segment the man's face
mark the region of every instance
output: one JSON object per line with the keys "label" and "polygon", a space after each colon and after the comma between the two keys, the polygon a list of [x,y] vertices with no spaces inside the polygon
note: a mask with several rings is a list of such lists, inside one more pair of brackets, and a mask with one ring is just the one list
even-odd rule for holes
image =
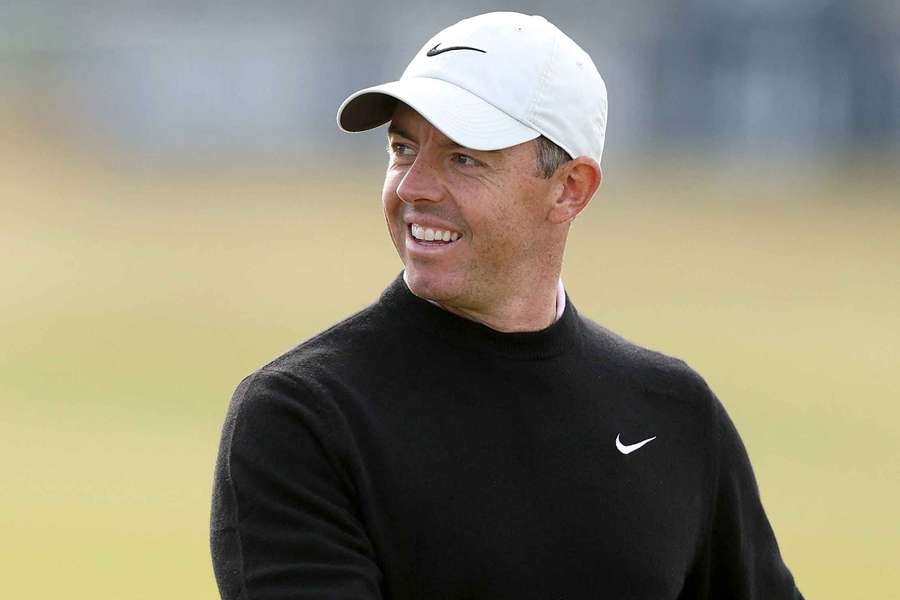
{"label": "man's face", "polygon": [[534,141],[496,151],[477,151],[458,146],[411,108],[400,102],[394,113],[388,132],[389,161],[383,189],[383,208],[391,238],[405,267],[407,282],[414,293],[453,308],[475,313],[487,311],[507,299],[517,297],[550,267],[546,243],[551,225],[547,220],[553,181],[537,176]]}

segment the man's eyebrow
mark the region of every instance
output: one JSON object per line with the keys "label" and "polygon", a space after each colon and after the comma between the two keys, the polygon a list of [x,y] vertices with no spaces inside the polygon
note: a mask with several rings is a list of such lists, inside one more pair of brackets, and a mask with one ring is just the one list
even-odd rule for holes
{"label": "man's eyebrow", "polygon": [[[447,137],[446,141],[439,144],[441,147],[459,149],[467,152],[478,153],[485,155],[494,155],[499,154],[500,150],[478,150],[466,147],[459,144]],[[398,126],[392,124],[389,125],[387,130],[388,136],[398,136],[413,141],[417,140],[405,130]]]}

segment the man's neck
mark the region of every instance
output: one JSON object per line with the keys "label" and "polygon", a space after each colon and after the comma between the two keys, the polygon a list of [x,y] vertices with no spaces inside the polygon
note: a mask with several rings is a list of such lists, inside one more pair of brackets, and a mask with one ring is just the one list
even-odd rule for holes
{"label": "man's neck", "polygon": [[[561,278],[557,277],[555,287],[545,285],[543,293],[530,295],[526,298],[514,298],[501,306],[496,306],[489,312],[442,303],[429,298],[423,298],[449,312],[484,325],[500,332],[522,332],[542,330],[556,322],[563,314],[565,307],[565,293]],[[402,277],[408,288],[412,291],[408,283],[405,270]]]}

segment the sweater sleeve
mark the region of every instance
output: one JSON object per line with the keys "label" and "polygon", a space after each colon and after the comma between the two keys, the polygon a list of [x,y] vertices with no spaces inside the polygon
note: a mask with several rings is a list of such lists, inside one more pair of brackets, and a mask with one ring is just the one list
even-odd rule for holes
{"label": "sweater sleeve", "polygon": [[353,485],[330,448],[328,418],[297,380],[279,373],[260,371],[244,380],[234,393],[224,425],[214,476],[210,539],[214,571],[222,600],[343,599],[373,600],[380,598],[381,573],[374,558],[374,552],[354,504]]}
{"label": "sweater sleeve", "polygon": [[688,579],[682,599],[694,598],[711,599],[728,598],[734,600],[804,600],[796,586],[791,573],[783,561],[774,534],[762,505],[757,484],[746,449],[732,421],[718,399],[713,395],[714,456],[713,460],[716,465],[708,538],[694,571]]}

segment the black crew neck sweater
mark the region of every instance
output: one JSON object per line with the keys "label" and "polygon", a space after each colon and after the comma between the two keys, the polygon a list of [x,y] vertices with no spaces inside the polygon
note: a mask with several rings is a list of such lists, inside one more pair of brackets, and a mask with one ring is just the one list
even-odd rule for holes
{"label": "black crew neck sweater", "polygon": [[700,376],[681,361],[635,345],[579,315],[569,297],[562,318],[538,332],[502,333],[448,312],[412,294],[399,276],[373,305],[294,348],[243,380],[232,398],[224,426],[215,475],[211,527],[212,564],[224,599],[549,599],[802,599],[782,558],[762,506],[746,451],[726,412]]}

